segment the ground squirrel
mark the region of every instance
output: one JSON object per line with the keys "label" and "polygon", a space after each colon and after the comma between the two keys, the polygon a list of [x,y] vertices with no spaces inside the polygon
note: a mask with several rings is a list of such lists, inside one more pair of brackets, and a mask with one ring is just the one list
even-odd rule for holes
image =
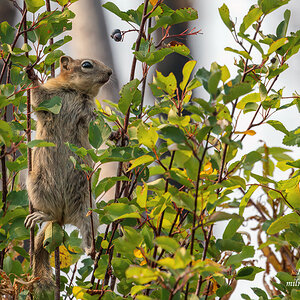
{"label": "ground squirrel", "polygon": [[[60,59],[60,76],[50,79],[45,84],[40,85],[32,69],[27,69],[28,77],[33,81],[32,98],[32,106],[37,107],[44,101],[56,96],[62,98],[62,105],[59,114],[54,114],[48,111],[36,111],[37,120],[36,139],[44,140],[56,144],[56,147],[42,147],[33,149],[33,162],[27,185],[29,198],[33,205],[34,212],[26,217],[25,223],[26,227],[34,227],[37,222],[53,221],[61,224],[72,224],[79,228],[83,241],[83,247],[88,255],[91,249],[92,236],[91,227],[91,218],[87,216],[90,206],[87,176],[81,171],[75,169],[69,157],[74,155],[79,162],[79,157],[73,154],[65,144],[67,142],[87,149],[91,148],[88,138],[88,130],[90,121],[94,118],[95,103],[94,98],[98,93],[101,86],[109,80],[112,70],[101,62],[90,59],[77,60],[63,55]],[[52,272],[49,262],[49,254],[43,247],[45,229],[42,229],[36,238],[35,249],[33,260],[33,275],[40,278],[36,289],[49,289],[53,284],[51,276]],[[93,212],[93,222],[96,233],[99,224],[98,217]],[[92,167],[92,161],[88,157],[88,164]]]}

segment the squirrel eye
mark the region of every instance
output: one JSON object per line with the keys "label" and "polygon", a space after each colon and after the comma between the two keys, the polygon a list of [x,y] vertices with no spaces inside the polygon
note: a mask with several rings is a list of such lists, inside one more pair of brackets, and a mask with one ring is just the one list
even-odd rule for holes
{"label": "squirrel eye", "polygon": [[85,62],[82,62],[81,66],[84,68],[93,68],[93,67],[92,63],[88,61],[83,61]]}

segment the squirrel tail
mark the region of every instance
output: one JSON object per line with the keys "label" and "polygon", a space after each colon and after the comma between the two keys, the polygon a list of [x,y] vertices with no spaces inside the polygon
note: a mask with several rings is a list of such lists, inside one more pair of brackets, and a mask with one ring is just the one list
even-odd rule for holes
{"label": "squirrel tail", "polygon": [[[52,269],[50,263],[50,255],[48,251],[44,248],[43,243],[46,229],[50,223],[47,223],[38,234],[35,239],[35,249],[33,257],[33,275],[38,278],[35,286],[34,295],[38,295],[38,299],[51,299],[51,297],[46,296],[52,294],[55,286],[52,274]],[[39,297],[43,295],[43,298]]]}

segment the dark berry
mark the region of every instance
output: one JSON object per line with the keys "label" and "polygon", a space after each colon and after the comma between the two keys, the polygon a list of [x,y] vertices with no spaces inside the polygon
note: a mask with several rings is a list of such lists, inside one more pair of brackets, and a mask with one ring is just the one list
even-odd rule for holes
{"label": "dark berry", "polygon": [[111,39],[112,38],[116,41],[118,42],[122,40],[122,34],[120,30],[119,29],[115,29],[115,31],[114,29],[111,35]]}
{"label": "dark berry", "polygon": [[271,63],[274,64],[276,61],[277,60],[276,57],[274,57],[271,59]]}
{"label": "dark berry", "polygon": [[111,35],[112,36],[118,33],[121,34],[121,31],[118,29],[114,29]]}
{"label": "dark berry", "polygon": [[122,35],[120,33],[116,33],[118,34],[113,35],[113,39],[118,42],[122,40]]}

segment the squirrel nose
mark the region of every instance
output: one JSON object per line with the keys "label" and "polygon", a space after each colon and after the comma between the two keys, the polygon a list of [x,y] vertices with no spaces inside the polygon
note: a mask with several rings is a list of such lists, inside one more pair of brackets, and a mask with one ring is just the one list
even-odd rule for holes
{"label": "squirrel nose", "polygon": [[108,76],[111,76],[112,74],[112,70],[110,68],[107,72]]}

